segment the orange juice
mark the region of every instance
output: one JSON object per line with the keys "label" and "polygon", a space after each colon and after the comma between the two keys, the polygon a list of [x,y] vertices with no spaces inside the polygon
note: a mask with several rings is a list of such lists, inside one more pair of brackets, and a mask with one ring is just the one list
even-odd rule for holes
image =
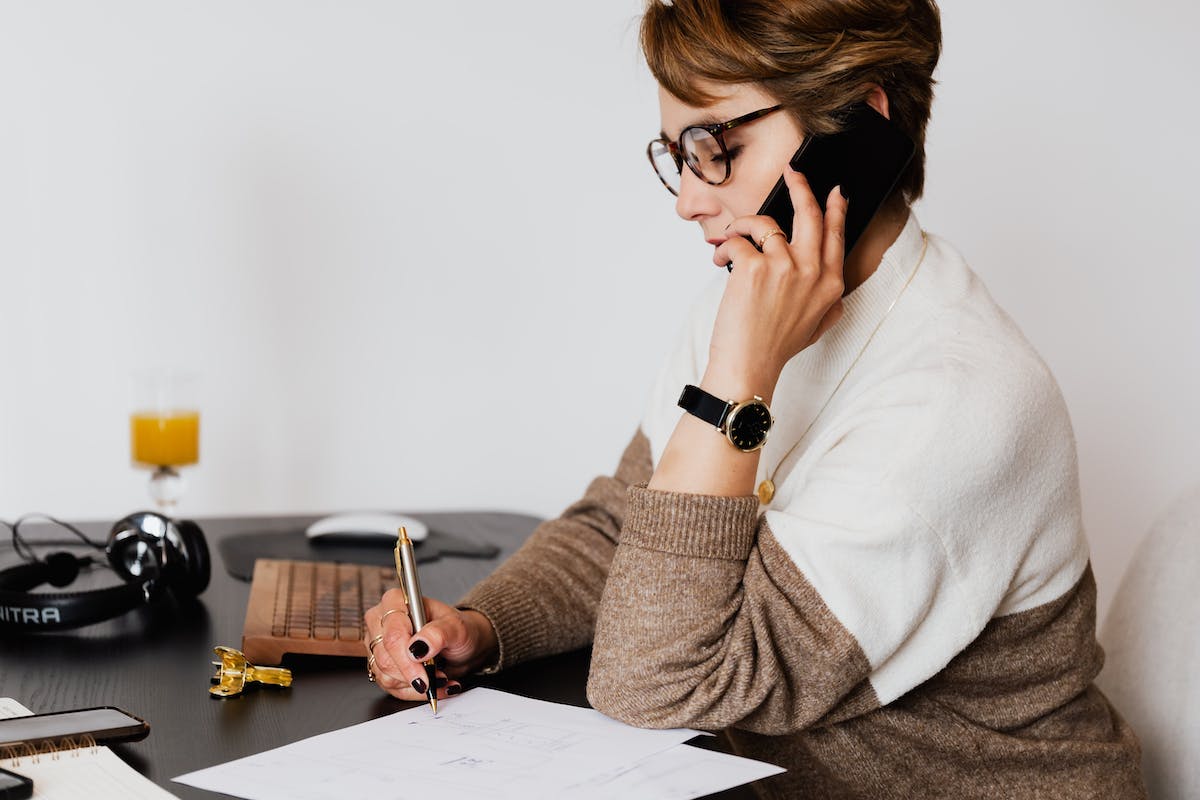
{"label": "orange juice", "polygon": [[133,460],[138,463],[151,466],[181,466],[198,463],[199,425],[199,411],[173,411],[168,412],[136,412],[131,415],[131,451]]}

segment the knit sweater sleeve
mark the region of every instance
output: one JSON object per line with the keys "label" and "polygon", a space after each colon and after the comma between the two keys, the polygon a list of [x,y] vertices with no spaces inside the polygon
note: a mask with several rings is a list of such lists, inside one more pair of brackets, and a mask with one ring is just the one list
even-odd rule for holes
{"label": "knit sweater sleeve", "polygon": [[484,672],[492,672],[527,660],[584,647],[592,642],[596,611],[624,517],[628,486],[647,481],[651,473],[650,451],[646,437],[639,430],[628,445],[613,476],[596,477],[582,498],[556,518],[540,525],[521,548],[459,601],[458,606],[480,611],[492,622],[499,640],[499,659]]}
{"label": "knit sweater sleeve", "polygon": [[721,497],[663,492],[633,487],[622,542],[611,569],[597,629],[588,689],[589,702],[607,715],[643,727],[687,726],[715,730],[732,726],[767,734],[787,733],[813,726],[834,708],[865,710],[878,705],[867,680],[871,666],[852,634],[841,625],[776,542],[753,497]]}

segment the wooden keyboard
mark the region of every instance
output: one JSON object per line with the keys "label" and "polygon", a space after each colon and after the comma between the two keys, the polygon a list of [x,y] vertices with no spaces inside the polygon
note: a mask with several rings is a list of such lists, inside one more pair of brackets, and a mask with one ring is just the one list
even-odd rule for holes
{"label": "wooden keyboard", "polygon": [[384,592],[399,585],[394,568],[371,565],[267,559],[259,558],[255,564],[243,632],[242,650],[250,662],[256,665],[280,664],[285,653],[367,657],[364,639],[363,611],[377,603]]}

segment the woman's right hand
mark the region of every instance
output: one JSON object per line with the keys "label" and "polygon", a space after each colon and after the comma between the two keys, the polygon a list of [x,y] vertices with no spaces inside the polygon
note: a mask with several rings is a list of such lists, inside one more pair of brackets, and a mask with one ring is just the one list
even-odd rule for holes
{"label": "woman's right hand", "polygon": [[[755,394],[767,397],[787,361],[816,341],[843,315],[845,221],[849,203],[837,186],[829,193],[823,213],[804,175],[789,166],[784,169],[784,179],[795,210],[790,243],[773,218],[759,215],[736,217],[727,228],[729,238],[714,249],[714,265],[734,264],[719,306],[710,341],[707,377],[722,397],[745,397]],[[757,248],[745,236],[759,243]]]}
{"label": "woman's right hand", "polygon": [[436,681],[437,697],[444,698],[461,692],[462,684],[456,680],[494,662],[498,654],[498,641],[492,624],[483,614],[472,610],[463,611],[431,598],[423,598],[427,623],[414,637],[404,593],[399,589],[391,589],[383,595],[379,603],[363,613],[366,630],[365,642],[374,661],[367,664],[379,686],[396,698],[408,701],[424,701],[427,676],[422,662],[434,657],[438,666]]}

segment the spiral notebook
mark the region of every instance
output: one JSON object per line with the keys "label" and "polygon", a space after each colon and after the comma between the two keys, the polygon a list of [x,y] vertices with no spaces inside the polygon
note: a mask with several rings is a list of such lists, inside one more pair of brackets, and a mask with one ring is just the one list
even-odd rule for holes
{"label": "spiral notebook", "polygon": [[[92,746],[75,749],[19,755],[9,758],[0,758],[0,766],[30,778],[34,781],[34,800],[76,800],[81,797],[96,800],[166,800],[177,797],[158,786],[128,765],[105,746]],[[30,711],[12,698],[0,698],[0,718],[30,715]]]}

